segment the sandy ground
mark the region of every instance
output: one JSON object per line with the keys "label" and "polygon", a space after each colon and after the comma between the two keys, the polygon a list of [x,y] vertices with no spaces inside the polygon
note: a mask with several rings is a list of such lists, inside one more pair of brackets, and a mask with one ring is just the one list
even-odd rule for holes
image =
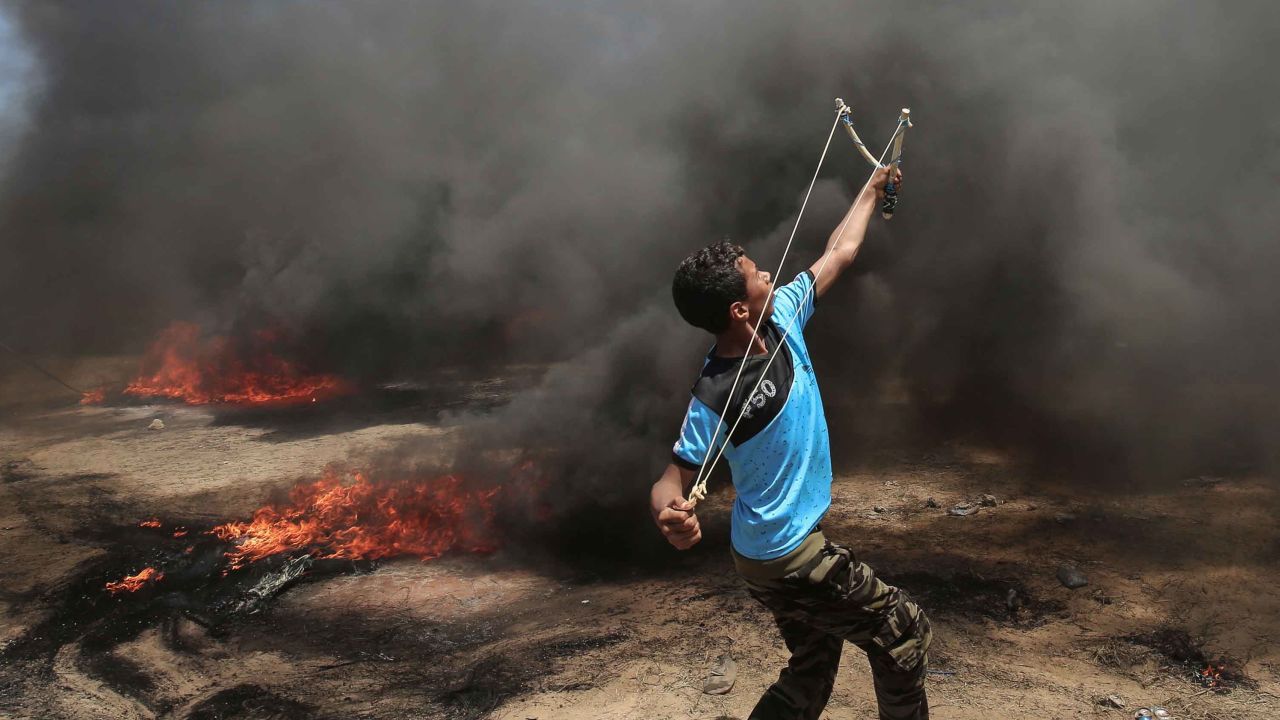
{"label": "sandy ground", "polygon": [[[328,415],[234,415],[172,405],[90,408],[25,393],[0,418],[0,644],[0,716],[18,718],[565,718],[743,718],[787,658],[768,615],[748,597],[733,573],[727,551],[728,493],[722,489],[702,511],[708,539],[689,554],[668,550],[655,533],[639,552],[654,559],[640,566],[600,569],[511,547],[487,556],[394,560],[324,575],[292,587],[261,612],[212,630],[181,609],[128,618],[134,628],[120,638],[92,625],[62,631],[56,621],[70,601],[101,608],[96,572],[129,564],[102,528],[127,528],[152,515],[198,524],[245,517],[271,493],[336,461],[376,456],[410,437],[447,444],[450,433],[424,408]],[[826,531],[922,601],[935,627],[930,694],[934,718],[1129,717],[1139,704],[1162,704],[1178,718],[1280,717],[1280,596],[1274,589],[1280,538],[1274,519],[1280,496],[1271,478],[1239,477],[1171,482],[1164,492],[1055,488],[990,452],[950,446],[925,457],[898,457],[838,476]],[[1206,690],[1177,661],[1128,638],[1164,629],[1183,632],[1208,655],[1234,657],[1253,685],[1222,694]],[[826,718],[875,717],[868,668],[856,649],[849,647]],[[737,684],[727,696],[700,692],[709,669],[726,653],[738,662]],[[987,492],[1000,501],[968,517],[949,517],[945,508]],[[1087,573],[1089,586],[1068,591],[1054,577],[1064,561]],[[1109,694],[1123,698],[1123,710],[1097,704]],[[155,417],[164,418],[165,430],[146,429]]]}

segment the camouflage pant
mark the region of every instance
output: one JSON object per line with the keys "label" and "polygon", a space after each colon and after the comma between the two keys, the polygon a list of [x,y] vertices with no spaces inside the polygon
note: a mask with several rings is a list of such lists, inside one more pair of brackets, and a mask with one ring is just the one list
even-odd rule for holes
{"label": "camouflage pant", "polygon": [[872,671],[881,720],[928,720],[929,712],[924,684],[931,631],[927,616],[905,593],[878,580],[869,566],[858,561],[848,549],[828,541],[819,556],[801,569],[782,578],[767,580],[745,578],[750,594],[771,610],[792,658],[753,710],[748,720],[817,720],[832,692],[844,642],[849,641],[866,652]]}

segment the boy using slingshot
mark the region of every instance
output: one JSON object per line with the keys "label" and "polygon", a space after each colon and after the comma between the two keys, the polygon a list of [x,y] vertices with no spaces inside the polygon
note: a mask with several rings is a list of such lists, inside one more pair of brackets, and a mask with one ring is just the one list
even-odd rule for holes
{"label": "boy using slingshot", "polygon": [[901,183],[901,170],[881,167],[858,196],[829,240],[823,257],[789,283],[775,289],[769,273],[759,269],[740,247],[723,240],[693,253],[681,263],[673,282],[674,301],[684,320],[715,335],[715,342],[693,387],[690,404],[669,465],[651,490],[651,512],[658,527],[672,545],[684,551],[701,541],[701,526],[686,491],[722,451],[729,464],[737,495],[731,515],[732,557],[750,593],[772,612],[792,658],[749,715],[749,720],[817,720],[830,697],[845,640],[867,653],[882,720],[928,720],[928,707],[924,685],[931,634],[928,618],[904,592],[881,581],[850,549],[825,537],[819,523],[831,503],[832,473],[827,425],[803,330],[820,298],[853,262],[891,175],[895,186]]}

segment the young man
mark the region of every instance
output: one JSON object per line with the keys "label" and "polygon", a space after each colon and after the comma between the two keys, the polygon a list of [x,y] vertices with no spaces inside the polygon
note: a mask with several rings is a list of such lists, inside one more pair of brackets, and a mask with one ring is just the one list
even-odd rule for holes
{"label": "young man", "polygon": [[[926,720],[929,716],[924,684],[931,633],[927,617],[901,590],[885,584],[847,548],[825,538],[818,524],[829,506],[832,477],[828,432],[817,384],[802,331],[813,312],[815,296],[820,298],[854,261],[870,219],[883,196],[889,170],[881,169],[835,230],[822,257],[790,283],[774,290],[771,278],[735,245],[722,241],[694,253],[679,266],[673,284],[674,300],[684,320],[715,335],[716,341],[693,388],[693,395],[670,465],[651,490],[651,509],[655,522],[672,546],[687,550],[702,539],[699,521],[685,495],[704,460],[724,446],[737,494],[731,517],[732,556],[751,594],[772,612],[792,658],[754,708],[749,720],[817,720],[831,695],[844,641],[855,644],[869,656],[881,720]],[[726,445],[725,438],[741,412],[743,417]],[[735,376],[743,362],[746,366],[730,399]],[[758,335],[753,339],[752,329],[763,315]]]}

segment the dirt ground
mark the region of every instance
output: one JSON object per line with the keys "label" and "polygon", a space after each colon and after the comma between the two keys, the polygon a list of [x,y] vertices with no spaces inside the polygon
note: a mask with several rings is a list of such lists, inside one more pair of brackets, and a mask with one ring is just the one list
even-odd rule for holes
{"label": "dirt ground", "polygon": [[[317,473],[330,461],[372,457],[411,436],[447,444],[452,433],[427,397],[391,407],[239,414],[170,405],[87,407],[36,389],[40,377],[0,382],[0,702],[0,716],[15,718],[498,718],[503,719],[744,718],[787,657],[769,616],[742,590],[726,551],[729,493],[722,489],[701,511],[708,538],[688,554],[667,549],[655,531],[648,546],[634,549],[654,560],[635,567],[587,568],[508,547],[490,555],[356,564],[314,573],[258,612],[218,625],[162,594],[138,611],[100,591],[103,581],[138,568],[150,550],[131,528],[150,516],[195,527],[246,517],[274,491]],[[925,456],[884,459],[838,477],[825,531],[921,601],[935,626],[929,693],[935,718],[1130,717],[1139,705],[1163,704],[1177,719],[1280,717],[1280,598],[1274,576],[1280,554],[1277,482],[1263,477],[1192,478],[1170,482],[1160,492],[1111,487],[1070,490],[1041,481],[993,451],[947,446]],[[850,647],[825,719],[875,717],[868,667]],[[1197,652],[1243,674],[1231,692],[1216,692],[1194,679]],[[737,683],[728,695],[700,692],[709,670],[726,653],[738,663]],[[998,501],[967,517],[950,516],[946,509],[986,493]],[[1064,562],[1086,573],[1089,585],[1069,591],[1054,576]],[[86,385],[111,364],[60,369]],[[1099,704],[1110,694],[1121,698],[1122,709]],[[158,416],[166,428],[147,429]]]}

